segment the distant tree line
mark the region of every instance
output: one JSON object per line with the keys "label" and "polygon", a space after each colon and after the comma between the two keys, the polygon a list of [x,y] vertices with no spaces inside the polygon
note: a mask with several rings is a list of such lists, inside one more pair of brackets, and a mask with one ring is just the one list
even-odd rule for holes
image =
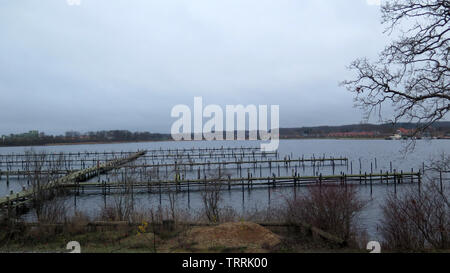
{"label": "distant tree line", "polygon": [[[307,138],[316,137],[325,137],[330,134],[335,133],[348,133],[371,132],[374,138],[385,137],[394,134],[397,130],[401,128],[409,130],[414,130],[418,125],[414,123],[388,123],[384,124],[359,124],[336,126],[318,126],[312,127],[290,128],[280,128],[280,138],[299,138],[303,137]],[[428,127],[426,131],[422,132],[422,136],[450,136],[450,122],[446,121],[440,121],[442,122],[437,122]]]}
{"label": "distant tree line", "polygon": [[[44,133],[27,133],[18,135],[3,136],[0,140],[0,146],[26,146],[71,143],[69,144],[86,143],[101,143],[124,142],[153,141],[165,141],[172,140],[172,136],[167,134],[144,132],[131,132],[127,130],[111,130],[107,131],[93,131],[85,133],[81,133],[76,131],[69,131],[62,135],[48,135]],[[370,132],[369,137],[379,138],[391,135],[401,128],[409,130],[412,130],[418,126],[413,123],[399,123],[395,124],[362,124],[335,126],[322,126],[294,128],[280,128],[280,139],[297,138],[315,138],[330,137],[330,134],[337,133],[353,133]],[[444,121],[432,124],[423,134],[423,136],[441,136],[450,137],[450,122]],[[362,136],[355,133],[355,137]],[[248,132],[246,132],[246,138],[248,138]],[[225,138],[225,132],[223,137]]]}
{"label": "distant tree line", "polygon": [[83,134],[76,131],[70,131],[65,133],[65,135],[48,135],[41,132],[39,135],[35,136],[13,135],[0,139],[0,146],[25,146],[38,145],[71,143],[99,143],[120,142],[155,141],[171,140],[171,134],[165,134],[145,132],[131,132],[127,130],[110,130],[108,131],[93,131]]}

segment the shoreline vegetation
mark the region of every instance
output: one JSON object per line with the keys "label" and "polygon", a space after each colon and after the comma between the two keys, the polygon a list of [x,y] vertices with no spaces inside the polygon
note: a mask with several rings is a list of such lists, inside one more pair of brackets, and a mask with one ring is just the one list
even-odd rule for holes
{"label": "shoreline vegetation", "polygon": [[[376,140],[387,139],[404,139],[415,138],[419,139],[423,138],[450,139],[450,122],[444,121],[433,124],[426,132],[422,132],[419,136],[415,131],[417,124],[411,123],[383,124],[376,125],[370,124],[345,125],[341,126],[324,126],[293,128],[279,128],[279,140],[300,139],[353,139],[357,140],[362,139]],[[102,131],[83,133],[72,131],[67,132],[63,135],[49,135],[35,130],[27,133],[4,135],[0,137],[0,147],[41,146],[81,145],[102,144],[136,143],[145,142],[153,142],[174,141],[171,135],[167,134],[144,132],[132,132],[125,130],[118,130]],[[248,140],[249,131],[245,135]],[[226,139],[224,131],[224,140]]]}
{"label": "shoreline vegetation", "polygon": [[[32,146],[57,146],[80,145],[87,145],[110,144],[115,144],[138,143],[164,142],[176,141],[172,139],[168,139],[166,140],[154,140],[130,141],[116,141],[106,142],[108,141],[100,142],[78,142],[56,143],[51,143],[39,145],[21,145],[25,147]],[[386,138],[380,137],[376,137],[370,138],[366,137],[291,137],[287,138],[280,138],[280,140],[311,140],[315,139],[326,140],[328,139],[333,140],[386,140]],[[185,140],[190,142],[197,141],[201,142],[208,140]],[[0,144],[0,148],[5,147],[22,147],[20,146],[1,146]],[[450,137],[440,137],[439,139],[445,139],[450,140]],[[223,141],[228,141],[224,139]],[[235,140],[230,140],[233,141]]]}
{"label": "shoreline vegetation", "polygon": [[[140,143],[166,142],[176,141],[172,139],[168,139],[166,140],[145,140],[135,141],[131,140],[127,141],[114,141],[84,142],[74,142],[52,143],[40,144],[18,145],[1,145],[0,143],[0,148],[13,147],[34,147],[57,146],[66,146],[89,145],[114,144]],[[386,140],[386,137],[371,137],[373,138],[365,137],[291,137],[281,138],[280,136],[280,140],[311,140],[315,139],[320,140]],[[209,141],[207,140],[181,140],[186,141],[192,142],[194,141],[198,142]],[[443,139],[450,140],[450,137],[438,137],[435,139]],[[225,138],[223,141],[227,141]],[[229,141],[235,141],[234,139]]]}
{"label": "shoreline vegetation", "polygon": [[[135,205],[130,195],[121,195],[119,200],[106,204],[97,215],[89,216],[80,211],[70,216],[66,212],[71,209],[64,202],[54,200],[45,204],[39,214],[37,222],[25,222],[19,218],[11,217],[0,220],[0,252],[67,252],[66,243],[74,240],[80,243],[82,252],[123,253],[295,253],[367,253],[366,244],[370,241],[365,229],[359,222],[362,209],[371,201],[361,199],[354,187],[324,186],[309,186],[304,193],[296,197],[286,197],[284,204],[264,210],[256,208],[240,213],[229,207],[222,207],[220,195],[209,194],[217,188],[210,188],[203,193],[204,207],[196,211],[192,211],[178,207],[176,195],[172,194],[173,205],[145,209]],[[448,217],[437,216],[446,214],[445,204],[448,200],[433,183],[427,183],[421,196],[412,191],[397,197],[391,196],[383,206],[384,216],[379,225],[383,240],[381,241],[383,252],[414,252],[449,253]],[[416,226],[411,224],[422,216],[431,217],[430,221]],[[412,206],[410,201],[412,197],[417,202]]]}

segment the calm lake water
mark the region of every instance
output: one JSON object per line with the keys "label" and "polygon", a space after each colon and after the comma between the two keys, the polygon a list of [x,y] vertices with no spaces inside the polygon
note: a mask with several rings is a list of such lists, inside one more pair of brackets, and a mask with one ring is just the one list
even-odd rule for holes
{"label": "calm lake water", "polygon": [[[287,155],[292,158],[327,157],[347,157],[349,161],[349,166],[336,166],[335,173],[343,172],[350,173],[351,165],[354,173],[374,171],[372,172],[377,173],[381,170],[385,172],[390,169],[391,163],[394,170],[408,172],[412,170],[417,171],[431,159],[450,152],[450,140],[417,140],[414,150],[406,154],[402,151],[406,144],[402,141],[384,140],[349,140],[315,139],[313,140],[281,140],[278,151],[280,159]],[[76,152],[131,151],[149,149],[217,148],[224,147],[259,147],[259,141],[215,141],[211,142],[201,141],[187,141],[183,142],[157,142],[110,144],[76,145],[33,147],[12,147],[0,148],[0,154],[19,153],[32,149],[36,151],[59,152]],[[232,207],[240,212],[251,210],[255,208],[262,210],[270,206],[275,206],[283,201],[285,197],[293,194],[293,187],[271,189],[269,201],[268,188],[242,191],[239,189],[223,192],[223,206]],[[374,185],[372,197],[369,186],[359,186],[358,191],[363,199],[371,200],[361,215],[362,223],[367,230],[372,240],[378,240],[377,225],[381,217],[380,206],[388,193],[393,191],[393,186],[388,186],[384,185]],[[112,196],[104,196],[97,194],[86,194],[76,197],[76,209],[74,205],[74,197],[67,197],[67,203],[71,205],[72,211],[79,210],[92,215],[97,215],[103,205],[111,200]],[[168,206],[168,197],[163,194],[160,201],[159,194],[140,193],[135,196],[138,206],[144,208],[154,206],[158,206],[161,202],[163,206]],[[177,193],[177,203],[179,207],[197,210],[201,208],[201,197],[199,192],[191,192],[188,197],[186,192]],[[12,179],[7,187],[4,176],[0,182],[0,195],[6,195],[10,190],[19,191],[27,181]],[[247,176],[247,170],[255,176],[267,176],[271,174],[268,168],[254,170],[252,166],[247,166],[243,172],[243,176]],[[299,165],[297,169],[300,175],[313,175],[313,168],[307,164],[304,170]],[[324,166],[316,170],[324,175],[333,173],[331,167]],[[288,169],[281,168],[280,175],[291,175],[294,166]],[[233,165],[228,171],[232,177],[238,175]],[[31,210],[24,218],[33,220],[34,215]],[[148,160],[140,159],[138,163],[152,163]],[[406,184],[398,187],[398,191],[411,185]],[[272,168],[271,173],[278,173],[277,168]],[[299,187],[297,192],[305,188]],[[450,188],[445,184],[446,189]],[[192,175],[198,173],[194,171]]]}

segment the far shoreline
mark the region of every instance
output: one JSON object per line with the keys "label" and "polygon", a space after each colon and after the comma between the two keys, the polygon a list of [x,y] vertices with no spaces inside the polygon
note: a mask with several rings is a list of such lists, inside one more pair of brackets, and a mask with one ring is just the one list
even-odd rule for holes
{"label": "far shoreline", "polygon": [[[178,141],[171,139],[165,140],[152,140],[130,141],[116,141],[86,142],[75,142],[53,143],[44,144],[16,145],[5,145],[7,146],[0,145],[0,148],[23,147],[38,147],[65,146],[88,145],[93,145],[116,144],[139,143],[167,142],[202,142],[211,142],[208,140],[184,140]],[[289,138],[281,138],[278,140],[341,140],[382,140],[397,141],[395,140],[391,140],[384,137],[374,137],[370,138],[358,137],[312,137],[311,138],[305,137],[291,137]],[[440,140],[450,139],[450,138],[437,138]],[[236,141],[234,140],[217,140],[220,141]],[[259,140],[244,140],[247,141],[261,141]],[[401,140],[406,140],[404,139],[398,139]],[[417,139],[420,140],[425,140],[423,139]],[[216,139],[212,141],[217,141]]]}

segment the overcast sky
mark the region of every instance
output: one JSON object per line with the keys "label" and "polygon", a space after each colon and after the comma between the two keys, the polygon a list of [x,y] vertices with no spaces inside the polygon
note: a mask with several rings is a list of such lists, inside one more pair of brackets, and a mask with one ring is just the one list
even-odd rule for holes
{"label": "overcast sky", "polygon": [[66,0],[0,0],[0,134],[15,133],[35,129],[51,133],[62,133],[68,130],[80,131],[122,129],[157,132],[169,132],[174,119],[170,117],[171,108],[177,104],[193,105],[193,96],[203,96],[203,104],[280,104],[280,126],[287,127],[359,123],[363,117],[361,111],[353,107],[353,95],[337,84],[351,75],[346,69],[352,60],[364,56],[374,59],[388,41],[380,21],[380,12],[375,0],[162,0],[82,0],[79,6],[68,5]]}

